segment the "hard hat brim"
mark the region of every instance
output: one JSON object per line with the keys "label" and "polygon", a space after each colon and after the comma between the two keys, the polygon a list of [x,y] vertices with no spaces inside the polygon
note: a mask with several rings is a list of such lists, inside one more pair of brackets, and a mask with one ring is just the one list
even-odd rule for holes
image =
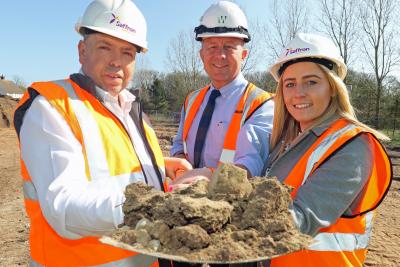
{"label": "hard hat brim", "polygon": [[142,42],[141,41],[134,38],[130,38],[126,36],[127,35],[122,32],[117,32],[113,30],[106,29],[102,27],[89,26],[83,25],[78,25],[76,26],[76,30],[79,34],[83,34],[79,30],[84,27],[95,31],[98,32],[106,34],[128,42],[136,46],[139,46],[142,50],[137,52],[141,52],[145,53],[148,51],[147,44]]}
{"label": "hard hat brim", "polygon": [[[284,60],[279,61],[270,66],[269,71],[270,73],[276,81],[279,81],[280,77],[279,72],[279,70],[283,64],[293,60],[308,57],[303,55],[300,55],[296,57],[291,57],[290,59]],[[347,71],[347,67],[343,62],[339,61],[335,58],[329,57],[325,57],[327,56],[321,57],[313,56],[314,58],[318,58],[330,60],[336,64],[338,68],[338,72],[337,74],[342,80],[346,77]]]}
{"label": "hard hat brim", "polygon": [[244,34],[227,32],[228,33],[205,33],[199,34],[196,36],[196,40],[202,40],[203,38],[216,37],[231,37],[236,38],[243,39],[243,41],[248,42],[249,40],[248,36]]}

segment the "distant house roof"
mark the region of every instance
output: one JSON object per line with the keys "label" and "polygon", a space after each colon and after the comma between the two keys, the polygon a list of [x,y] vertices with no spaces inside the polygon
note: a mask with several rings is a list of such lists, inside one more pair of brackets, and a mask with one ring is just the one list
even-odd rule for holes
{"label": "distant house roof", "polygon": [[13,81],[5,80],[0,80],[0,95],[5,95],[18,94],[22,94],[24,93],[24,89],[22,89],[16,85]]}

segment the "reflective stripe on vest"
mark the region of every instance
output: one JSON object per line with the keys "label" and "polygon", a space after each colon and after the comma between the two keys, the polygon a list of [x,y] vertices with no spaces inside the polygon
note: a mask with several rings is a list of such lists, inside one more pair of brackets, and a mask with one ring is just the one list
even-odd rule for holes
{"label": "reflective stripe on vest", "polygon": [[[121,260],[99,265],[93,265],[89,267],[111,267],[124,266],[135,267],[154,266],[154,267],[158,266],[158,258],[140,254],[134,256],[126,258]],[[45,267],[45,265],[42,265],[36,262],[32,259],[30,259],[30,267]]]}
{"label": "reflective stripe on vest", "polygon": [[38,197],[36,189],[32,182],[23,180],[23,188],[24,198],[28,200],[38,200]]}
{"label": "reflective stripe on vest", "polygon": [[[140,165],[129,137],[120,122],[105,113],[109,112],[91,95],[70,80],[59,81],[33,84],[32,88],[47,99],[52,106],[61,114],[69,125],[77,140],[81,143],[85,161],[87,179],[98,185],[113,179],[114,183],[122,191],[127,184],[144,180]],[[88,236],[73,240],[60,237],[47,222],[43,215],[39,204],[37,192],[23,161],[21,161],[21,169],[26,209],[31,222],[30,237],[30,250],[32,259],[31,266],[113,266],[159,266],[155,258],[100,243],[97,237]],[[163,157],[154,132],[145,124],[145,133],[160,168],[164,167]],[[24,102],[30,99],[28,91],[18,107],[23,106]]]}
{"label": "reflective stripe on vest", "polygon": [[236,150],[227,149],[223,148],[221,154],[219,162],[219,164],[224,163],[233,163]]}
{"label": "reflective stripe on vest", "polygon": [[[373,167],[368,182],[365,187],[365,193],[357,207],[355,216],[339,218],[335,223],[328,227],[321,229],[318,234],[314,237],[315,242],[305,250],[285,255],[271,260],[271,266],[298,266],[299,261],[304,266],[361,266],[365,260],[368,242],[372,232],[374,210],[386,193],[389,187],[391,179],[390,162],[388,157],[382,146],[376,138],[371,134],[367,132],[374,155]],[[358,127],[348,122],[344,119],[339,119],[332,124],[313,144],[300,159],[286,178],[284,183],[293,186],[292,198],[295,198],[297,191],[301,185],[305,183],[307,179],[327,158],[356,136],[364,131]],[[375,172],[375,170],[380,168],[381,172]],[[368,191],[371,186],[374,190]]]}
{"label": "reflective stripe on vest", "polygon": [[363,249],[367,249],[369,239],[372,233],[373,217],[373,211],[372,211],[365,214],[366,220],[366,228],[365,233],[361,234],[347,233],[321,233],[317,234],[314,238],[314,243],[308,247],[309,250],[320,251],[351,251]]}
{"label": "reflective stripe on vest", "polygon": [[[260,106],[270,99],[271,99],[272,95],[258,88],[253,83],[249,83],[240,98],[225,135],[224,142],[219,161],[219,164],[224,163],[231,163],[233,162],[236,150],[236,141],[241,127],[245,122],[249,115]],[[202,89],[195,91],[186,98],[184,106],[185,113],[183,135],[182,134],[184,153],[188,159],[188,153],[186,139],[195,117],[210,87],[211,86],[207,86]]]}
{"label": "reflective stripe on vest", "polygon": [[[87,164],[89,168],[89,177],[95,177],[97,181],[104,178],[108,179],[110,176],[110,171],[108,168],[108,164],[104,150],[102,149],[103,145],[102,139],[98,130],[98,124],[91,113],[82,101],[80,100],[71,84],[66,80],[53,81],[54,83],[64,88],[68,94],[72,106],[79,124],[79,126],[82,132],[83,141],[87,159]],[[115,176],[124,190],[126,184],[133,182],[145,182],[143,174],[141,170],[137,170],[129,174],[117,175]],[[159,168],[160,173],[165,176],[165,172],[164,168]]]}
{"label": "reflective stripe on vest", "polygon": [[100,149],[104,146],[99,132],[97,123],[93,117],[91,113],[81,100],[77,96],[74,89],[71,84],[65,80],[59,80],[53,82],[64,88],[67,92],[74,111],[80,127],[82,132],[84,146],[86,151],[87,160],[89,168],[89,177],[96,177],[96,179],[102,179],[110,177],[110,172],[108,168],[108,163],[103,149]]}
{"label": "reflective stripe on vest", "polygon": [[305,171],[301,185],[303,185],[306,181],[314,167],[315,163],[319,161],[322,157],[332,145],[341,135],[350,130],[356,129],[356,125],[350,124],[326,136],[316,149],[314,149],[309,158],[306,167],[306,171]]}
{"label": "reflective stripe on vest", "polygon": [[[239,101],[236,109],[234,113],[230,124],[226,133],[222,152],[220,157],[219,164],[226,163],[233,163],[236,150],[236,145],[239,132],[242,126],[255,109],[270,99],[271,99],[272,95],[258,88],[253,84],[249,83],[249,84],[241,99]],[[255,101],[258,101],[258,104],[254,104]]]}
{"label": "reflective stripe on vest", "polygon": [[188,95],[188,96],[185,101],[184,107],[185,115],[184,120],[183,139],[183,143],[184,153],[186,156],[186,158],[188,158],[187,154],[188,154],[186,139],[191,126],[194,119],[206,94],[210,87],[209,85],[203,88],[204,89],[197,90]]}
{"label": "reflective stripe on vest", "polygon": [[[94,129],[98,129],[98,125],[88,109],[79,98],[71,84],[65,80],[59,80],[53,82],[64,88],[67,92],[79,123],[79,125],[82,131],[83,140],[88,160],[87,159],[90,172],[90,177],[96,177],[96,179],[106,178],[109,177],[110,173],[108,168],[106,168],[108,165],[104,151],[98,148],[103,147],[100,133]],[[138,171],[131,176],[131,182],[139,182],[137,181],[145,182],[143,175]],[[160,167],[158,168],[160,172],[165,177],[165,169]],[[151,130],[150,128],[145,130]]]}

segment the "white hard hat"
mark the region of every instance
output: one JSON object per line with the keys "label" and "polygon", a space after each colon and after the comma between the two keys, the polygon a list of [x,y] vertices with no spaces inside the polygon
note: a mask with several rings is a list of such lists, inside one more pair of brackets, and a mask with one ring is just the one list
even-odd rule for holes
{"label": "white hard hat", "polygon": [[219,1],[208,8],[203,15],[200,20],[200,26],[195,28],[196,40],[200,41],[204,38],[209,37],[233,37],[242,38],[246,42],[250,41],[250,36],[248,32],[248,26],[246,17],[242,10],[235,3],[228,1]]}
{"label": "white hard hat", "polygon": [[143,52],[147,52],[147,42],[146,38],[147,30],[147,25],[144,17],[140,11],[131,0],[94,0],[87,8],[84,14],[76,24],[75,28],[80,34],[84,34],[86,29],[107,34],[114,37],[124,40],[140,47]]}
{"label": "white hard hat", "polygon": [[319,35],[303,33],[299,33],[288,44],[278,59],[270,68],[270,72],[277,82],[286,67],[294,63],[308,61],[317,63],[323,65],[336,72],[341,79],[344,79],[347,73],[347,68],[338,48],[330,39]]}

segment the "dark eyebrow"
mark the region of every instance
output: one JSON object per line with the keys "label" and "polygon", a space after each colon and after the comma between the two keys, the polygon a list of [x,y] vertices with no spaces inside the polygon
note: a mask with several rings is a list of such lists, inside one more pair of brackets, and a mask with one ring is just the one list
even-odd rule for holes
{"label": "dark eyebrow", "polygon": [[[132,45],[132,46],[131,45],[121,48],[125,51],[136,51],[137,49],[136,47]],[[111,46],[111,43],[106,40],[99,40],[99,43],[102,44],[106,45]]]}
{"label": "dark eyebrow", "polygon": [[138,49],[136,47],[132,45],[132,46],[123,47],[123,50],[126,51],[135,51]]}
{"label": "dark eyebrow", "polygon": [[213,42],[203,43],[205,46],[215,45],[218,43],[215,41],[211,41]]}
{"label": "dark eyebrow", "polygon": [[305,79],[312,78],[316,78],[321,79],[321,77],[317,75],[311,74],[313,75],[307,75],[301,78]]}
{"label": "dark eyebrow", "polygon": [[294,81],[297,79],[293,78],[287,78],[283,80],[283,82],[290,81]]}
{"label": "dark eyebrow", "polygon": [[110,43],[105,40],[99,40],[99,43],[106,44],[106,45],[110,45]]}
{"label": "dark eyebrow", "polygon": [[[309,75],[307,75],[302,77],[302,79],[317,78],[317,79],[321,80],[321,77],[317,75],[313,74]],[[291,77],[284,79],[283,82],[290,81],[294,81],[297,79],[293,78],[289,78]]]}

